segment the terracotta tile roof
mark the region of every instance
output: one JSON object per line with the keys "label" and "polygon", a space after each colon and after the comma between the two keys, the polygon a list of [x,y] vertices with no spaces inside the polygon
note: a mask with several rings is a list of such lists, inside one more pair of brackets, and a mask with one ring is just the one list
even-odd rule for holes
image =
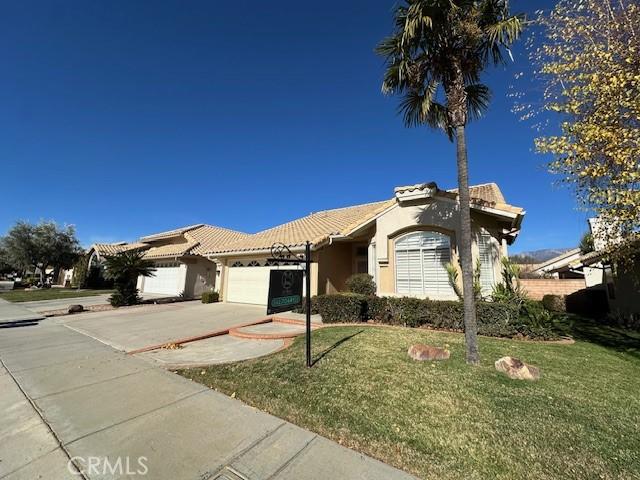
{"label": "terracotta tile roof", "polygon": [[[136,244],[101,244],[107,255],[132,248],[148,248],[145,257],[150,258],[174,257],[186,255],[212,255],[225,253],[267,250],[276,242],[281,242],[291,246],[301,246],[308,240],[317,245],[336,235],[346,235],[365,224],[386,209],[396,204],[396,198],[389,200],[317,212],[307,216],[257,233],[252,235],[223,228],[202,224],[197,224],[143,237]],[[507,204],[498,186],[494,183],[470,186],[472,201],[475,205],[486,206],[516,214],[523,214],[523,209]],[[434,182],[395,188],[396,193],[434,187],[439,195],[455,199],[457,195],[457,189],[447,190],[439,190]],[[185,242],[156,246],[152,245],[156,242],[178,236],[182,236]]]}
{"label": "terracotta tile roof", "polygon": [[[505,203],[504,197],[498,186],[494,183],[487,184],[469,186],[470,196],[473,199],[489,203],[496,203],[499,201]],[[447,192],[452,193],[457,196],[458,192],[458,188],[445,190]]]}
{"label": "terracotta tile roof", "polygon": [[148,259],[172,257],[179,257],[190,253],[193,248],[197,246],[197,242],[187,241],[186,242],[174,244],[167,244],[150,248],[146,251],[144,256]]}
{"label": "terracotta tile roof", "polygon": [[[488,183],[485,184],[470,186],[470,195],[472,203],[482,206],[486,206],[505,211],[510,213],[519,214],[524,211],[522,208],[511,205],[507,203],[499,187],[496,183]],[[455,194],[457,197],[458,189],[452,189],[446,191]]]}
{"label": "terracotta tile roof", "polygon": [[215,253],[248,251],[268,249],[276,242],[281,242],[291,246],[302,246],[308,239],[315,245],[323,242],[333,235],[345,234],[356,228],[387,208],[395,204],[395,199],[318,212],[304,217],[249,236],[239,241],[221,247]]}
{"label": "terracotta tile roof", "polygon": [[168,231],[158,233],[146,236],[140,238],[140,242],[147,242],[160,240],[169,238],[181,235],[191,230],[204,226],[204,224],[196,224]]}
{"label": "terracotta tile roof", "polygon": [[191,254],[204,255],[217,251],[228,244],[243,240],[251,235],[244,233],[224,228],[208,225],[201,226],[185,233],[185,237],[193,241],[198,243]]}
{"label": "terracotta tile roof", "polygon": [[112,256],[125,251],[142,248],[146,248],[148,245],[139,242],[131,243],[119,242],[121,243],[105,244],[96,244],[92,245],[91,249],[95,251],[100,257],[105,257]]}
{"label": "terracotta tile roof", "polygon": [[[142,236],[141,241],[147,242],[142,244],[149,247],[144,256],[150,259],[158,258],[175,257],[187,255],[205,255],[229,243],[235,242],[249,236],[248,234],[210,225],[201,224],[197,224],[143,237]],[[178,243],[166,244],[154,246],[154,243],[173,238],[178,236],[184,238],[183,242]]]}

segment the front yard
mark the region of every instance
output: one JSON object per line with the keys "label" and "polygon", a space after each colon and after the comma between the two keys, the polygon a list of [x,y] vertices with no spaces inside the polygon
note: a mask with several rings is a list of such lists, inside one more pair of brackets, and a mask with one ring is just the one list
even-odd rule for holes
{"label": "front yard", "polygon": [[[574,328],[575,345],[549,344],[481,338],[482,367],[467,367],[463,360],[463,335],[393,327],[352,326],[325,328],[312,333],[316,364],[311,370],[304,367],[304,337],[299,337],[290,348],[270,356],[241,363],[180,371],[184,376],[238,398],[247,403],[423,478],[453,479],[468,478],[538,479],[581,478],[628,479],[640,476],[640,335],[584,324]],[[504,355],[516,356],[543,369],[542,379],[534,383],[511,380],[494,370],[493,361]],[[443,363],[415,362],[405,354],[409,345],[420,342],[438,346],[450,345],[451,359]]]}
{"label": "front yard", "polygon": [[51,288],[47,289],[27,290],[15,290],[4,292],[0,292],[0,298],[12,302],[24,302],[31,301],[50,300],[71,298],[93,296],[112,293],[112,290],[80,290],[68,288]]}

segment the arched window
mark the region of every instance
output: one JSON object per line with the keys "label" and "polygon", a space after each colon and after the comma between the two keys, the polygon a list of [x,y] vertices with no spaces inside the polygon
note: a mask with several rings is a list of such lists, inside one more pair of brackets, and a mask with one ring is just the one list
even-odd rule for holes
{"label": "arched window", "polygon": [[242,267],[245,265],[242,263],[243,262],[238,261],[234,262],[231,266],[232,267]]}
{"label": "arched window", "polygon": [[254,261],[250,261],[248,264],[249,267],[259,267],[260,265],[261,264],[257,261],[253,260]]}
{"label": "arched window", "polygon": [[422,295],[435,298],[452,296],[454,292],[449,282],[446,266],[451,260],[450,240],[447,235],[432,231],[411,232],[398,238],[395,243],[395,255],[396,291],[401,294]]}

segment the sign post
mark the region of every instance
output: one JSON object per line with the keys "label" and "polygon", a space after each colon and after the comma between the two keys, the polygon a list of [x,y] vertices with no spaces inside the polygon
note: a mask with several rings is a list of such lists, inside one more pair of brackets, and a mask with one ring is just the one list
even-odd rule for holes
{"label": "sign post", "polygon": [[304,278],[306,294],[305,298],[306,328],[305,348],[306,352],[306,367],[312,367],[311,340],[311,279],[310,275],[311,265],[311,244],[308,240],[305,245],[305,255],[296,255],[285,245],[281,243],[272,244],[271,251],[272,258],[267,259],[275,263],[283,262],[300,265],[304,263],[304,271],[296,270],[270,270],[270,277],[267,310],[268,315],[292,310],[302,306],[303,289],[302,285],[304,272]]}

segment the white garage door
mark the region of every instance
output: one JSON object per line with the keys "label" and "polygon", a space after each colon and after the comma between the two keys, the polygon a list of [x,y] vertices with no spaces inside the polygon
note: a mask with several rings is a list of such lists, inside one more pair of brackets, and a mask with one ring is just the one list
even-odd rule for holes
{"label": "white garage door", "polygon": [[143,293],[174,295],[179,295],[183,289],[185,285],[180,285],[181,269],[179,265],[175,263],[170,264],[157,265],[155,271],[155,277],[148,277],[144,279]]}
{"label": "white garage door", "polygon": [[297,269],[297,266],[254,266],[250,267],[246,266],[237,266],[228,268],[227,290],[226,301],[230,302],[263,305],[267,304],[270,270],[273,269]]}

